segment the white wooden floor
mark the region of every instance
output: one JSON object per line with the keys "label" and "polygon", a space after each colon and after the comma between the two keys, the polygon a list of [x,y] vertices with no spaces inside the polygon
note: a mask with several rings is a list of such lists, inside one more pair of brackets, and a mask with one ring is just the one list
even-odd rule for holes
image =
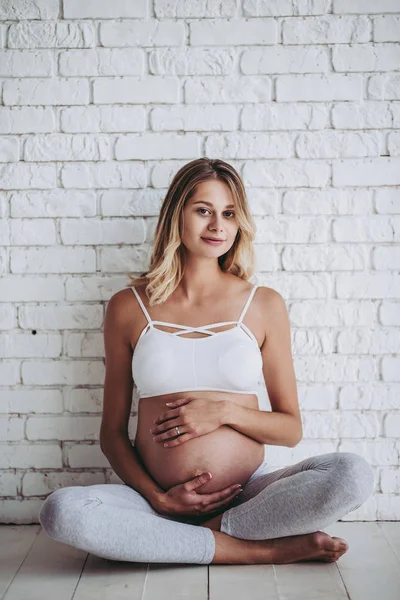
{"label": "white wooden floor", "polygon": [[323,530],[330,535],[342,537],[349,543],[349,549],[336,563],[294,563],[286,565],[204,565],[153,563],[132,563],[105,560],[50,539],[39,525],[0,525],[0,598],[6,600],[159,600],[167,599],[214,600],[234,600],[238,599],[267,600],[400,600],[400,522],[338,522]]}

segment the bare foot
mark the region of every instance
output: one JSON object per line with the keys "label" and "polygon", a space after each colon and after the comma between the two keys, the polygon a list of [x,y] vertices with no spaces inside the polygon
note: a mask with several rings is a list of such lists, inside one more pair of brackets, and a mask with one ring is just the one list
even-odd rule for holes
{"label": "bare foot", "polygon": [[310,561],[320,561],[330,563],[338,560],[348,549],[348,543],[341,538],[330,536],[320,530],[312,533],[264,540],[248,540],[237,538],[221,532],[215,532],[216,551],[212,561],[213,564],[283,564]]}
{"label": "bare foot", "polygon": [[344,539],[337,537],[332,537],[321,531],[317,531],[313,533],[266,540],[263,542],[272,550],[273,560],[273,564],[280,564],[311,561],[333,562],[339,559],[348,549],[348,544]]}
{"label": "bare foot", "polygon": [[[265,562],[265,551],[267,550],[272,559],[268,561],[277,564],[314,561],[333,562],[337,561],[349,548],[347,542],[342,538],[329,536],[326,532],[317,531],[312,533],[265,540],[254,541],[255,544],[259,544],[261,549],[261,562]],[[221,514],[204,522],[199,526],[209,528],[215,531],[220,531],[220,526],[223,514]]]}

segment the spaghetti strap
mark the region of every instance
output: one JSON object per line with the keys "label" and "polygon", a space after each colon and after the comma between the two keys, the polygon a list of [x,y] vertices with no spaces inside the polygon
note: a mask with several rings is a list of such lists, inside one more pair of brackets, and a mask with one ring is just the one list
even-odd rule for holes
{"label": "spaghetti strap", "polygon": [[149,314],[146,309],[143,302],[140,297],[137,291],[133,285],[132,288],[131,288],[135,295],[149,323],[153,322],[152,321]]}
{"label": "spaghetti strap", "polygon": [[239,318],[238,323],[241,323],[250,304],[256,290],[258,286],[258,284],[254,284],[253,288],[250,293],[245,305]]}
{"label": "spaghetti strap", "polygon": [[170,335],[179,335],[183,333],[187,333],[197,331],[202,331],[206,333],[217,335],[217,332],[208,331],[204,331],[209,328],[228,324],[241,323],[250,304],[256,290],[259,284],[255,284],[252,289],[249,295],[238,321],[232,321],[216,323],[212,323],[208,325],[201,326],[195,327],[191,327],[168,322],[160,321],[153,321],[150,316],[139,294],[133,285],[131,288],[137,299],[143,311],[150,326],[153,326],[153,324],[162,324],[185,330],[180,332],[175,332]]}

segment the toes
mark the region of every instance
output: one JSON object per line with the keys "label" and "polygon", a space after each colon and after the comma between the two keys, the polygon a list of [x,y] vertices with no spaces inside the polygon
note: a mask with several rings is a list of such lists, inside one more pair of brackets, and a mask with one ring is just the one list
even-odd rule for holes
{"label": "toes", "polygon": [[335,551],[336,549],[340,551],[346,550],[347,551],[349,546],[348,546],[347,542],[343,539],[338,537],[332,537],[332,540],[335,540],[336,544],[335,545]]}
{"label": "toes", "polygon": [[334,562],[338,560],[342,555],[342,553],[340,552],[329,552],[324,558],[325,561],[328,562]]}

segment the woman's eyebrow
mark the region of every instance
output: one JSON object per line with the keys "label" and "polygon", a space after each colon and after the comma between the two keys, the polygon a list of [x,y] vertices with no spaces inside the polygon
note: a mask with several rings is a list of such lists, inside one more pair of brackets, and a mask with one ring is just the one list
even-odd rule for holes
{"label": "woman's eyebrow", "polygon": [[[211,206],[209,207],[213,207],[213,204],[207,201],[203,200],[199,200],[194,202],[193,201],[193,205],[198,203],[202,203]],[[227,204],[225,208],[234,208],[234,205],[232,204],[228,205]]]}

